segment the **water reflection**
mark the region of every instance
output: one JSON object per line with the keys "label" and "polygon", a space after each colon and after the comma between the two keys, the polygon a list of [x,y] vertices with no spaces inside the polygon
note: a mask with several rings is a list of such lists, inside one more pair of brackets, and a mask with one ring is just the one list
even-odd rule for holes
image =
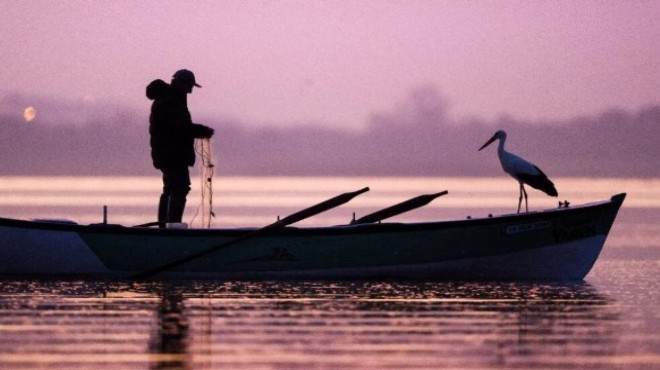
{"label": "water reflection", "polygon": [[169,289],[165,288],[160,294],[161,300],[158,309],[158,330],[154,332],[150,345],[150,352],[154,354],[157,361],[154,362],[152,369],[188,369],[188,358],[189,358],[187,346],[188,326],[188,322],[186,314],[184,310],[184,300],[182,291],[179,289]]}
{"label": "water reflection", "polygon": [[483,369],[510,368],[607,368],[616,352],[622,333],[620,305],[585,282],[564,284],[452,282],[392,282],[388,281],[340,282],[237,282],[181,281],[148,283],[56,281],[3,281],[0,290],[0,363],[2,367],[125,368],[179,369],[340,368],[353,369],[470,367]]}

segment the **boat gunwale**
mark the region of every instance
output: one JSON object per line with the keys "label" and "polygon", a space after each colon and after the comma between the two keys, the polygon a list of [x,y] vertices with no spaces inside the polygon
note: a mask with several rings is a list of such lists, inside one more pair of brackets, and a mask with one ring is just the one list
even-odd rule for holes
{"label": "boat gunwale", "polygon": [[[303,227],[289,226],[272,230],[266,235],[271,236],[335,235],[342,235],[399,232],[432,230],[461,227],[475,227],[501,223],[530,222],[550,216],[554,217],[565,213],[578,214],[584,212],[591,212],[598,208],[620,208],[627,193],[619,193],[608,200],[604,200],[581,204],[575,206],[542,210],[516,214],[504,214],[485,217],[405,223],[399,222],[388,222],[368,224]],[[74,223],[43,220],[38,221],[6,218],[0,217],[0,226],[37,230],[97,234],[110,234],[177,237],[189,237],[193,236],[202,237],[236,237],[260,228],[219,228],[203,229],[199,228],[181,229],[130,227],[117,224],[92,224],[86,225]]]}

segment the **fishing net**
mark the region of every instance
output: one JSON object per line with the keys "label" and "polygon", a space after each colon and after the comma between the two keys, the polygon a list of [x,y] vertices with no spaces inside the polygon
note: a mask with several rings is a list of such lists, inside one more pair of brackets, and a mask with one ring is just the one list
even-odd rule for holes
{"label": "fishing net", "polygon": [[214,166],[210,139],[205,138],[196,140],[196,153],[200,156],[202,164],[200,172],[201,194],[201,203],[196,212],[191,223],[192,224],[200,211],[201,213],[201,228],[210,228],[212,219],[216,216],[213,211],[213,195],[212,182],[214,171]]}

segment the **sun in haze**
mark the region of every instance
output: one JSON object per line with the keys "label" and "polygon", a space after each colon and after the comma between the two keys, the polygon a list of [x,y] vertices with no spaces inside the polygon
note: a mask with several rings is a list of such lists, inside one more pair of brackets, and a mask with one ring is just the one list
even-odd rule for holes
{"label": "sun in haze", "polygon": [[26,107],[23,113],[24,118],[26,122],[31,122],[35,119],[36,115],[36,111],[34,107],[33,106],[29,106],[27,107]]}

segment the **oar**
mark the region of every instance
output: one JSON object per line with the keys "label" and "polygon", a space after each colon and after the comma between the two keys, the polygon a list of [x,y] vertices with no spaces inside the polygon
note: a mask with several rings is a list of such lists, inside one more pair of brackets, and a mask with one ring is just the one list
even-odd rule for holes
{"label": "oar", "polygon": [[281,228],[323,212],[348,202],[355,197],[370,190],[366,187],[358,191],[341,194],[315,205],[297,212],[266,226],[247,233],[223,243],[214,246],[187,256],[148,270],[140,272],[131,277],[137,279],[147,278],[159,273],[176,267],[180,265],[222,249],[254,237],[260,236],[272,230]]}
{"label": "oar", "polygon": [[137,228],[141,228],[148,227],[157,226],[161,224],[162,224],[162,222],[156,221],[152,222],[137,225],[131,227]]}
{"label": "oar", "polygon": [[370,214],[369,214],[351,222],[351,224],[362,224],[375,223],[402,213],[424,206],[436,198],[443,195],[448,194],[447,190],[441,192],[432,194],[422,195],[416,197]]}

